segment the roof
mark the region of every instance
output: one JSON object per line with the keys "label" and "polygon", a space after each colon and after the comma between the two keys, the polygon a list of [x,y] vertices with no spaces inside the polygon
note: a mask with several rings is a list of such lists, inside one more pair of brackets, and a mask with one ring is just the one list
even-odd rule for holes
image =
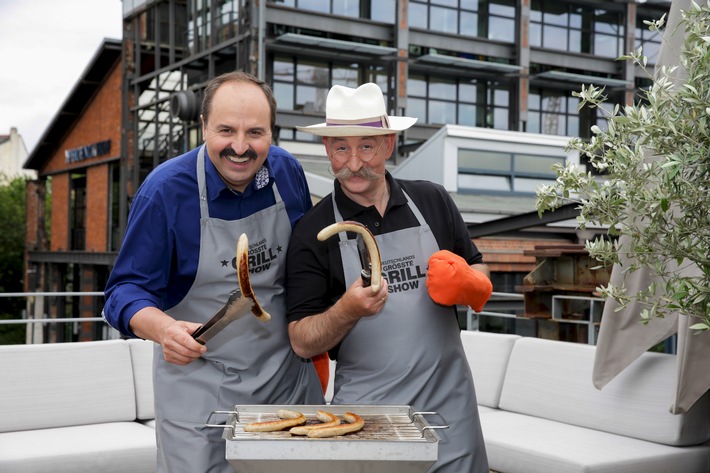
{"label": "roof", "polygon": [[122,53],[122,41],[113,39],[105,38],[68,96],[58,111],[24,164],[25,169],[40,170],[45,161],[50,159],[66,135],[72,128],[82,113],[107,77],[116,61],[120,60]]}

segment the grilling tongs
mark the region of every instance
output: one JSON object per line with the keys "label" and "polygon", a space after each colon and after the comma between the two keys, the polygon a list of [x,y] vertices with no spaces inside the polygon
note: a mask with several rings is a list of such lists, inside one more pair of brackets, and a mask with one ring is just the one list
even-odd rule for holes
{"label": "grilling tongs", "polygon": [[203,345],[232,322],[241,318],[251,311],[256,318],[263,322],[270,320],[270,316],[259,304],[252,289],[249,277],[248,256],[248,239],[246,234],[242,234],[238,241],[236,256],[239,287],[230,293],[227,302],[205,323],[192,334],[193,338]]}
{"label": "grilling tongs", "polygon": [[317,236],[318,240],[323,241],[340,232],[353,232],[357,234],[357,245],[358,253],[362,267],[361,274],[364,286],[371,286],[373,293],[379,292],[381,282],[381,262],[379,250],[374,237],[367,227],[359,222],[346,220],[329,225],[320,231]]}

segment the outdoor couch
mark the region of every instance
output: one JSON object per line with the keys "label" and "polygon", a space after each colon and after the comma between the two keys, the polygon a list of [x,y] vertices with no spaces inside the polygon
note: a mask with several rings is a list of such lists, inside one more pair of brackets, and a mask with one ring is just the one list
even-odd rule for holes
{"label": "outdoor couch", "polygon": [[[461,335],[474,378],[481,421],[491,469],[503,473],[676,473],[710,473],[710,396],[705,396],[684,415],[670,415],[675,365],[675,356],[648,352],[600,391],[593,387],[591,377],[595,346],[473,331],[464,331]],[[0,473],[154,472],[156,463],[152,377],[152,343],[140,340],[116,340],[95,342],[0,346]]]}
{"label": "outdoor couch", "polygon": [[152,374],[153,343],[141,340],[112,340],[89,342],[0,346],[0,473],[122,473],[153,473],[156,469],[156,450]]}
{"label": "outdoor couch", "polygon": [[491,469],[503,473],[709,473],[710,469],[710,400],[708,393],[685,414],[673,415],[669,411],[673,398],[675,371],[675,355],[647,352],[600,391],[591,384],[595,347],[590,345],[500,334],[464,331],[461,335],[474,379],[483,433]]}

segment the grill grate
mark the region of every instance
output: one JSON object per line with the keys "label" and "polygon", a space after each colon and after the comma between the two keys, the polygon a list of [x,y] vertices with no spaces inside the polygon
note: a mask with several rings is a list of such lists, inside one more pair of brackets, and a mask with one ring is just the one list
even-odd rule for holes
{"label": "grill grate", "polygon": [[[223,428],[226,443],[225,457],[236,471],[243,473],[272,473],[276,471],[287,471],[291,473],[349,473],[366,471],[370,473],[423,473],[436,461],[439,438],[433,429],[446,427],[429,425],[424,418],[424,413],[414,412],[410,406],[376,405],[242,405],[229,412],[215,411],[230,416],[226,426],[210,425]],[[315,415],[318,410],[323,410],[342,417],[345,412],[354,412],[364,419],[365,425],[361,431],[343,436],[322,439],[291,435],[288,430],[277,432],[244,432],[244,426],[249,423],[276,420],[279,408],[302,412],[307,418],[309,424],[318,422]]]}
{"label": "grill grate", "polygon": [[[364,419],[365,425],[361,431],[341,437],[351,440],[381,440],[394,441],[401,440],[414,441],[418,440],[427,441],[421,429],[417,426],[408,415],[374,415],[362,414],[352,410]],[[275,420],[279,419],[272,407],[269,412],[257,413],[258,412],[239,413],[235,422],[233,440],[252,438],[267,439],[288,439],[315,440],[302,436],[295,436],[291,434],[287,430],[275,432],[244,432],[244,426],[249,423]],[[319,423],[314,415],[304,413],[308,419],[307,425]],[[323,410],[330,412],[329,406],[322,406]],[[368,406],[360,406],[361,413]]]}

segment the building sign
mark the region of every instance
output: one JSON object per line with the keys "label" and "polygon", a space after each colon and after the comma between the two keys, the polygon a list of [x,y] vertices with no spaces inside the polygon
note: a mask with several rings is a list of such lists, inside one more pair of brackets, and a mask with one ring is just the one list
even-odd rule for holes
{"label": "building sign", "polygon": [[100,156],[110,153],[111,144],[111,140],[106,140],[100,142],[68,150],[65,150],[65,159],[66,163],[73,163]]}

